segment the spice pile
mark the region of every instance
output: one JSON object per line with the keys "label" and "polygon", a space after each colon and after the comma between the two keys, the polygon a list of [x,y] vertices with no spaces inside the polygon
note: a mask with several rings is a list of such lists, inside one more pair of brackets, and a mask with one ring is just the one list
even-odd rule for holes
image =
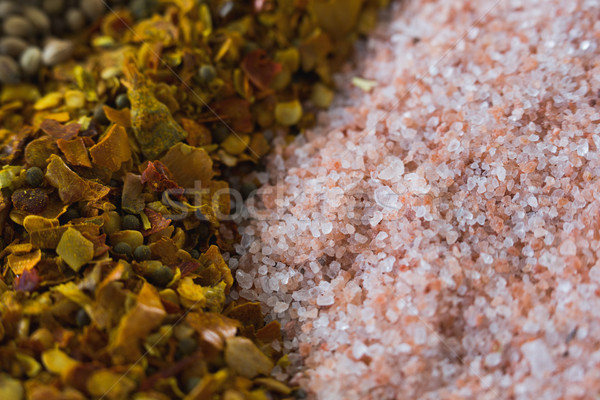
{"label": "spice pile", "polygon": [[2,273],[0,297],[0,399],[92,398],[129,399],[279,398],[301,394],[268,376],[274,367],[284,368],[288,362],[282,348],[280,325],[275,320],[265,325],[259,303],[227,298],[234,282],[226,260],[239,236],[231,219],[230,183],[249,192],[256,182],[247,177],[270,147],[270,139],[293,134],[312,123],[314,109],[327,106],[333,97],[331,74],[352,48],[351,42],[373,25],[377,10],[385,1],[279,2],[213,1],[203,2],[181,0],[160,3],[156,14],[138,21],[133,8],[122,8],[103,17],[79,58],[57,65],[40,75],[39,83],[5,84],[0,91],[0,190],[0,220]]}
{"label": "spice pile", "polygon": [[[291,145],[277,148],[268,171],[274,179],[249,206],[253,219],[243,230],[236,276],[240,288],[231,295],[267,304],[268,315],[284,326],[284,348],[297,352],[289,355],[303,387],[320,399],[593,399],[600,390],[600,220],[600,82],[599,3],[586,1],[511,2],[454,0],[406,3],[405,9],[397,9],[391,22],[377,29],[360,59],[363,65],[338,77],[344,89],[330,110],[319,115],[318,128]],[[349,84],[356,75],[376,82],[369,94]]]}

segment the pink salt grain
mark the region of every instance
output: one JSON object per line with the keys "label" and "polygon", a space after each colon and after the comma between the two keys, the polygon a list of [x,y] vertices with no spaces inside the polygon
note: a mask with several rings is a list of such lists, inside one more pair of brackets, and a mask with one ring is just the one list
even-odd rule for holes
{"label": "pink salt grain", "polygon": [[[388,22],[382,24],[358,51],[357,63],[335,78],[341,90],[331,109],[318,115],[318,126],[286,147],[281,137],[271,159],[260,199],[249,200],[262,211],[243,226],[233,296],[262,301],[270,319],[278,318],[284,327],[284,348],[290,350],[291,368],[275,373],[288,375],[316,399],[535,399],[592,398],[600,391],[600,173],[600,44],[600,2],[587,0],[503,1],[434,0],[396,4]],[[367,94],[349,84],[356,75],[379,83]]]}

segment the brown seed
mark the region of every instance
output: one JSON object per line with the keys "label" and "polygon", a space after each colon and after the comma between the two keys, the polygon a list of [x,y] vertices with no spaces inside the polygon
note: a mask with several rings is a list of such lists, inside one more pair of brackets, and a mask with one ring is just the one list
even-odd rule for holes
{"label": "brown seed", "polygon": [[0,55],[0,83],[8,84],[12,84],[19,83],[20,79],[20,74],[19,67],[15,60],[8,56],[4,55]]}
{"label": "brown seed", "polygon": [[54,14],[58,13],[63,10],[64,6],[64,0],[44,0],[42,4],[42,7],[47,13]]}
{"label": "brown seed", "polygon": [[66,20],[67,24],[71,31],[76,32],[80,31],[85,25],[86,21],[85,16],[81,10],[74,8],[72,8],[67,11],[66,16]]}
{"label": "brown seed", "polygon": [[37,30],[37,31],[41,33],[45,33],[49,32],[51,26],[49,17],[42,11],[38,8],[34,7],[26,7],[24,10],[24,15],[31,23]]}
{"label": "brown seed", "polygon": [[2,19],[7,17],[13,14],[18,13],[19,9],[18,5],[10,1],[0,1],[0,18]]}
{"label": "brown seed", "polygon": [[67,60],[71,56],[73,49],[73,44],[71,41],[54,39],[54,40],[49,41],[43,49],[42,58],[43,63],[48,66],[52,66]]}
{"label": "brown seed", "polygon": [[31,36],[35,33],[35,29],[31,23],[25,18],[21,16],[15,15],[9,16],[11,17],[6,18],[3,24],[3,29],[5,33],[10,36],[27,37]]}
{"label": "brown seed", "polygon": [[0,54],[4,54],[13,57],[17,57],[25,50],[27,46],[27,42],[20,38],[7,36],[0,39]]}
{"label": "brown seed", "polygon": [[88,18],[91,20],[94,20],[104,13],[105,7],[103,0],[81,0],[80,7]]}
{"label": "brown seed", "polygon": [[46,193],[42,189],[36,188],[30,189],[19,189],[14,191],[11,197],[13,205],[16,209],[31,213],[38,214],[44,211],[48,204],[49,199]]}
{"label": "brown seed", "polygon": [[22,53],[19,61],[22,69],[25,74],[30,75],[34,75],[39,69],[41,65],[42,58],[42,54],[40,49],[36,47],[29,47]]}

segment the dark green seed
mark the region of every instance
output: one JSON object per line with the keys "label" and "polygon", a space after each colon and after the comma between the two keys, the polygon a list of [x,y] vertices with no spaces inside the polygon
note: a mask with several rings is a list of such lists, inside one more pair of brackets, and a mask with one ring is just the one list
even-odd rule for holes
{"label": "dark green seed", "polygon": [[43,182],[44,178],[44,174],[42,170],[38,167],[32,167],[26,170],[26,181],[30,186],[35,187],[39,187]]}
{"label": "dark green seed", "polygon": [[124,242],[120,242],[115,245],[113,249],[115,253],[123,255],[131,255],[132,250],[130,245],[128,243]]}
{"label": "dark green seed", "polygon": [[104,104],[99,104],[94,108],[93,119],[98,123],[104,125],[106,125],[110,122],[107,118],[103,108]]}
{"label": "dark green seed", "polygon": [[123,217],[122,222],[122,229],[125,230],[139,230],[141,226],[141,224],[139,218],[134,215],[128,214]]}
{"label": "dark green seed", "polygon": [[134,256],[135,260],[140,261],[149,260],[151,257],[151,252],[149,247],[145,245],[139,245],[134,251]]}
{"label": "dark green seed", "polygon": [[188,379],[185,384],[185,388],[187,393],[191,392],[196,386],[200,383],[201,379],[197,377],[192,377]]}
{"label": "dark green seed", "polygon": [[252,182],[245,182],[247,183],[243,183],[240,189],[241,194],[243,198],[243,199],[247,199],[257,188],[257,186]]}
{"label": "dark green seed", "polygon": [[230,132],[228,128],[224,124],[220,123],[215,127],[215,128],[212,133],[213,138],[215,142],[220,143],[222,142],[229,136]]}
{"label": "dark green seed", "polygon": [[181,339],[178,344],[178,349],[183,355],[187,355],[191,353],[196,349],[197,345],[197,344],[196,340],[190,337],[186,337],[186,338]]}
{"label": "dark green seed", "polygon": [[79,327],[83,327],[87,325],[92,321],[86,311],[82,308],[80,309],[79,309],[76,315],[76,322]]}
{"label": "dark green seed", "polygon": [[172,270],[167,266],[161,265],[160,267],[154,268],[148,273],[148,279],[153,285],[161,287],[165,287],[173,278],[174,274]]}
{"label": "dark green seed", "polygon": [[122,93],[117,96],[115,100],[115,104],[118,109],[121,109],[130,107],[130,102],[128,97],[126,93]]}
{"label": "dark green seed", "polygon": [[216,72],[215,68],[211,65],[207,64],[203,65],[199,68],[199,77],[202,83],[209,83],[213,81],[216,77]]}
{"label": "dark green seed", "polygon": [[293,391],[292,394],[296,399],[305,399],[308,395],[305,390],[304,390],[300,388]]}
{"label": "dark green seed", "polygon": [[202,239],[207,239],[210,234],[210,232],[209,225],[206,223],[202,223],[198,226],[197,230],[199,234],[199,238]]}
{"label": "dark green seed", "polygon": [[200,256],[200,252],[198,250],[194,249],[193,249],[188,253],[193,257],[191,258],[198,259]]}
{"label": "dark green seed", "polygon": [[67,209],[65,213],[59,218],[65,222],[66,222],[70,221],[74,219],[80,218],[80,214],[78,210],[72,207]]}

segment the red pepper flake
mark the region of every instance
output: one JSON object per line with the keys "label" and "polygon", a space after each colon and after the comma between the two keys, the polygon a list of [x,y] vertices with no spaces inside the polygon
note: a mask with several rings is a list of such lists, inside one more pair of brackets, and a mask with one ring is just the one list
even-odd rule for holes
{"label": "red pepper flake", "polygon": [[77,123],[73,123],[66,125],[64,125],[55,120],[50,119],[46,119],[40,124],[40,129],[50,136],[57,138],[66,139],[70,139],[77,135],[81,129],[81,125]]}
{"label": "red pepper flake", "polygon": [[257,49],[247,54],[244,59],[241,66],[243,71],[247,74],[248,78],[259,88],[263,90],[267,90],[276,76],[283,70],[281,65],[268,58],[267,53],[261,49]]}
{"label": "red pepper flake", "polygon": [[153,162],[149,162],[146,168],[142,173],[141,180],[143,184],[148,184],[153,191],[161,192],[169,189],[180,188],[174,180],[172,175],[168,168],[160,161],[155,161]]}
{"label": "red pepper flake", "polygon": [[38,288],[39,282],[39,277],[37,272],[35,268],[33,269],[25,269],[22,274],[16,277],[14,281],[14,290],[19,291],[30,292],[34,291]]}

